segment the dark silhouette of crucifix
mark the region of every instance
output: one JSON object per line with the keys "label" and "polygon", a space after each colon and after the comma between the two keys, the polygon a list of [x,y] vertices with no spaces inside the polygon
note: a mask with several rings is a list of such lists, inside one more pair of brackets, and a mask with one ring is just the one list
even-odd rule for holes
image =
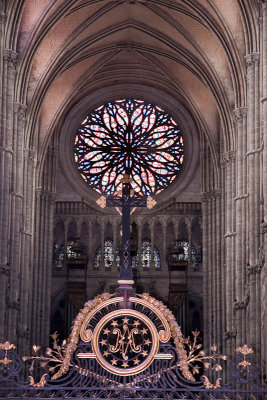
{"label": "dark silhouette of crucifix", "polygon": [[119,284],[118,291],[131,290],[133,282],[133,278],[132,271],[130,253],[130,220],[131,208],[138,207],[145,207],[152,208],[156,202],[151,198],[147,198],[144,196],[133,196],[134,192],[131,188],[131,184],[132,178],[130,178],[130,174],[126,173],[121,181],[123,187],[122,188],[121,196],[114,197],[112,196],[108,196],[105,198],[102,196],[97,202],[103,209],[105,206],[112,207],[122,207],[122,235],[121,258],[121,264]]}

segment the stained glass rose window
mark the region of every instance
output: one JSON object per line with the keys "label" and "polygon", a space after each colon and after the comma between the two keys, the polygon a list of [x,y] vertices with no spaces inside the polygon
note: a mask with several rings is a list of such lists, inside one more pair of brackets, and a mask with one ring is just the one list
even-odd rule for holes
{"label": "stained glass rose window", "polygon": [[131,185],[136,194],[148,196],[155,195],[168,186],[175,178],[182,167],[184,155],[184,147],[183,138],[177,125],[173,118],[161,108],[141,100],[129,99],[123,99],[104,104],[88,115],[82,123],[76,135],[74,149],[75,161],[82,178],[92,187],[99,192],[106,195],[116,195],[122,189],[120,181],[125,173],[129,173],[132,179]]}

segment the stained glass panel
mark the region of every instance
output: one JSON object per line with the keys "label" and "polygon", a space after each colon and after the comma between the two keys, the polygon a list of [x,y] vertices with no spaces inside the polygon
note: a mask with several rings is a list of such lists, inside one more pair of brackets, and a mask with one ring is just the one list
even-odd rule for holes
{"label": "stained glass panel", "polygon": [[[189,260],[189,244],[187,240],[181,240],[180,242],[179,240],[177,245],[182,247],[184,250],[184,254],[179,254],[178,258],[180,259],[178,260]],[[196,262],[197,252],[194,246],[192,244],[191,247],[191,262],[194,263]]]}
{"label": "stained glass panel", "polygon": [[[142,242],[141,257],[141,263],[143,268],[151,268],[151,240],[145,240]],[[111,267],[114,259],[114,255],[113,242],[110,240],[105,240],[104,247],[104,266],[107,268]],[[98,247],[95,253],[94,260],[93,264],[95,268],[99,268],[101,264],[101,249],[102,248]],[[158,249],[154,246],[154,262],[155,268],[160,268],[160,255]],[[137,255],[131,257],[131,264],[132,268],[137,268],[139,256],[137,251]],[[116,264],[119,269],[120,267],[120,261],[119,248],[116,251]]]}
{"label": "stained glass panel", "polygon": [[183,138],[177,125],[170,115],[160,108],[144,101],[132,99],[123,99],[105,104],[98,108],[85,118],[76,134],[74,147],[75,161],[82,178],[92,187],[99,192],[108,195],[116,194],[121,188],[120,180],[127,170],[133,180],[132,187],[137,194],[148,196],[158,193],[169,185],[175,178],[183,165],[184,149]]}
{"label": "stained glass panel", "polygon": [[[112,265],[114,259],[114,255],[113,242],[110,240],[105,240],[104,245],[104,265],[106,268],[110,268]],[[100,267],[101,259],[101,249],[102,248],[98,247],[95,253],[94,262],[94,264],[93,264],[95,268],[99,268]],[[116,259],[117,261],[117,256]]]}

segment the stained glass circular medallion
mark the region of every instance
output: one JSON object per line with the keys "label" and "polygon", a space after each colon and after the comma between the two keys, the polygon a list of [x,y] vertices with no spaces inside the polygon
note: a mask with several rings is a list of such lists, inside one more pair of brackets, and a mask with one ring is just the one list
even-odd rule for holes
{"label": "stained glass circular medallion", "polygon": [[79,128],[75,138],[74,153],[78,170],[87,184],[102,194],[109,195],[115,195],[122,189],[120,180],[126,172],[132,179],[131,185],[137,195],[153,196],[166,188],[174,180],[181,169],[184,157],[184,144],[182,135],[174,119],[160,107],[135,99],[124,99],[106,103],[99,107],[86,117]]}

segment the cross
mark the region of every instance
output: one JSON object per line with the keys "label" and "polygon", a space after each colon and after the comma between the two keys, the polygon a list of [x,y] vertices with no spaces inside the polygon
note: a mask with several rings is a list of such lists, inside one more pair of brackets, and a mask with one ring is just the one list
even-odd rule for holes
{"label": "cross", "polygon": [[129,175],[130,174],[125,174],[121,181],[123,185],[120,197],[114,197],[110,196],[106,197],[102,196],[97,200],[97,204],[102,208],[106,206],[115,207],[122,207],[122,248],[121,261],[120,282],[132,282],[132,272],[130,256],[130,213],[131,207],[145,207],[152,208],[156,203],[154,199],[143,197],[133,197],[134,192],[131,188],[131,184],[132,180]]}

